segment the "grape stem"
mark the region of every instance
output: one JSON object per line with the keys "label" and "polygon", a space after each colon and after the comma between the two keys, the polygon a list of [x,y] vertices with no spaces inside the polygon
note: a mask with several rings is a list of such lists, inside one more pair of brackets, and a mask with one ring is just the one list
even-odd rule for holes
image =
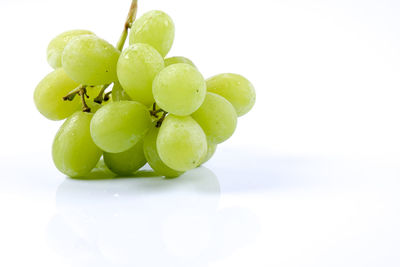
{"label": "grape stem", "polygon": [[89,98],[89,96],[87,94],[86,86],[83,86],[78,93],[81,97],[82,105],[82,110],[83,112],[87,112],[89,113],[91,111],[90,106],[89,108],[85,100],[85,97]]}
{"label": "grape stem", "polygon": [[127,38],[129,29],[131,28],[133,23],[136,18],[137,10],[137,0],[132,0],[132,1],[124,26],[124,28],[121,35],[116,47],[119,51],[122,51],[123,48]]}
{"label": "grape stem", "polygon": [[157,117],[157,114],[161,112],[165,112],[164,111],[163,109],[157,109],[156,111],[156,103],[154,102],[152,106],[152,110],[150,110],[150,115],[156,117]]}
{"label": "grape stem", "polygon": [[80,85],[70,92],[65,96],[63,98],[64,101],[72,101],[79,92],[84,88],[86,88],[86,86],[81,84],[82,85]]}
{"label": "grape stem", "polygon": [[104,101],[108,101],[110,98],[111,93],[112,95],[112,91],[107,92],[104,96],[104,100],[103,98]]}
{"label": "grape stem", "polygon": [[82,111],[85,112],[90,112],[91,110],[88,106],[86,102],[85,97],[88,98],[90,97],[87,94],[87,86],[82,84],[80,85],[69,93],[69,94],[64,97],[63,98],[64,101],[71,101],[76,97],[74,96],[79,95],[81,96],[82,106]]}
{"label": "grape stem", "polygon": [[[125,22],[123,31],[117,44],[116,48],[121,52],[123,48],[127,38],[129,29],[132,27],[133,22],[136,18],[137,10],[137,4],[138,0],[132,0],[132,2]],[[104,94],[105,90],[109,87],[110,84],[105,84],[107,85],[103,85],[101,91],[100,91],[98,96],[93,101],[99,104],[100,104],[104,101],[108,101],[110,93]]]}
{"label": "grape stem", "polygon": [[161,127],[162,123],[163,122],[165,118],[168,113],[169,112],[163,111],[163,113],[160,119],[157,121],[156,126],[157,128]]}
{"label": "grape stem", "polygon": [[93,101],[96,103],[100,104],[105,100],[104,93],[106,89],[111,85],[109,84],[105,84],[107,85],[102,85],[102,87],[98,95],[98,96],[95,97]]}

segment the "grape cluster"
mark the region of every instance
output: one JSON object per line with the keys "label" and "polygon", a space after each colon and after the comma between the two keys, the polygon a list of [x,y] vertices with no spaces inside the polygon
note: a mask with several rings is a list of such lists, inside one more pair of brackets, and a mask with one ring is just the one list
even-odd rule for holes
{"label": "grape cluster", "polygon": [[[127,25],[117,48],[88,30],[74,30],[65,32],[52,39],[47,50],[47,61],[54,70],[43,79],[37,86],[34,93],[34,101],[39,112],[50,120],[65,120],[55,137],[52,148],[52,154],[55,165],[61,172],[71,177],[85,177],[97,164],[102,156],[109,170],[119,175],[132,175],[147,163],[160,175],[168,177],[176,177],[189,170],[197,167],[211,158],[215,151],[217,145],[225,141],[234,133],[237,123],[237,118],[247,113],[255,103],[255,91],[251,83],[241,75],[228,73],[220,74],[205,80],[193,62],[184,57],[173,57],[165,58],[173,43],[175,27],[170,17],[162,11],[149,11],[134,22]],[[129,46],[122,51],[129,30]],[[113,89],[109,92],[105,92],[111,83]]]}

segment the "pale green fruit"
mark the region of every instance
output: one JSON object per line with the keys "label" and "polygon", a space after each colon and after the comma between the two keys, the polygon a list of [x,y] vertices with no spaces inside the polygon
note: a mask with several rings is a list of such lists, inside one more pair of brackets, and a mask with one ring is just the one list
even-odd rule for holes
{"label": "pale green fruit", "polygon": [[81,177],[87,175],[97,164],[103,152],[93,143],[90,133],[90,124],[93,114],[77,111],[65,121],[57,133],[54,140],[52,148],[52,154],[55,165],[59,171],[71,177]]}
{"label": "pale green fruit", "polygon": [[207,137],[210,142],[218,144],[223,142],[232,136],[236,128],[237,122],[237,117],[236,112],[234,108],[230,102],[223,97],[219,95],[212,93],[208,92],[204,101],[200,108],[194,112],[191,116],[197,121],[202,128]]}
{"label": "pale green fruit", "polygon": [[91,35],[95,35],[91,32],[86,30],[72,30],[64,32],[52,39],[48,46],[47,51],[47,60],[50,66],[54,68],[54,69],[59,68],[62,66],[62,54],[66,45],[74,38],[80,35],[88,34]]}
{"label": "pale green fruit", "polygon": [[175,30],[173,21],[166,13],[157,10],[153,10],[148,12],[144,14],[133,23],[130,33],[129,42],[130,44],[141,43],[145,43],[153,46],[164,58],[171,48],[173,43]]}
{"label": "pale green fruit", "polygon": [[205,163],[209,160],[211,159],[215,152],[217,147],[217,144],[213,143],[208,140],[207,141],[207,152],[202,159],[200,165]]}
{"label": "pale green fruit", "polygon": [[104,161],[108,168],[113,172],[119,175],[128,175],[132,174],[138,170],[146,164],[146,159],[143,150],[143,138],[131,148],[123,152],[117,153],[112,153],[104,152],[103,157],[104,157]]}
{"label": "pale green fruit", "polygon": [[124,90],[121,85],[117,82],[115,82],[113,86],[112,93],[112,101],[116,102],[119,101],[127,100],[131,100],[131,99]]}
{"label": "pale green fruit", "polygon": [[163,69],[156,77],[153,82],[153,95],[157,104],[164,110],[172,114],[180,116],[186,116],[191,114],[199,108],[203,102],[206,94],[206,84],[204,79],[200,72],[194,67],[188,64],[182,63],[178,63],[169,66]]}
{"label": "pale green fruit", "polygon": [[122,87],[132,100],[138,101],[148,106],[154,102],[152,91],[152,84],[155,77],[164,67],[164,61],[161,55],[152,47],[146,44],[135,44],[126,48],[122,53],[118,61],[117,68],[118,79]]}
{"label": "pale green fruit", "polygon": [[176,57],[171,57],[167,58],[164,60],[165,64],[166,67],[170,65],[176,64],[179,63],[184,63],[194,66],[192,67],[196,67],[193,62],[189,59],[185,57],[179,56],[174,56]]}
{"label": "pale green fruit", "polygon": [[158,135],[156,144],[158,153],[162,161],[169,167],[175,170],[182,171],[186,171],[194,168],[198,166],[204,156],[207,152],[207,142],[206,137],[202,129],[195,120],[188,116],[184,117],[180,117],[169,114],[163,122]]}
{"label": "pale green fruit", "polygon": [[143,147],[145,156],[147,160],[147,161],[153,170],[158,174],[168,177],[177,177],[184,173],[183,172],[177,171],[168,167],[160,158],[159,154],[158,154],[156,142],[157,142],[157,137],[160,129],[153,126],[150,131],[149,131],[145,137]]}
{"label": "pale green fruit", "polygon": [[134,101],[121,101],[117,102],[112,102],[105,105],[96,112],[92,120],[90,129],[92,138],[96,145],[100,147],[103,151],[111,153],[119,153],[127,150],[131,148],[143,138],[151,126],[151,119],[148,109],[141,103]]}
{"label": "pale green fruit", "polygon": [[60,68],[55,70],[46,76],[37,86],[34,92],[34,102],[37,108],[42,115],[51,120],[61,120],[66,118],[72,114],[76,111],[80,109],[81,103],[79,97],[75,97],[73,101],[64,101],[63,98],[65,96],[71,91],[76,88],[79,84],[69,78],[62,68]]}
{"label": "pale green fruit", "polygon": [[234,107],[239,118],[251,110],[255,103],[256,97],[255,89],[251,83],[247,79],[240,75],[236,74],[228,73],[223,73],[225,74],[220,74],[207,79],[207,90],[220,95],[227,99]]}
{"label": "pale green fruit", "polygon": [[97,85],[108,84],[114,81],[117,81],[116,66],[120,53],[117,49],[106,41],[94,35],[81,35],[72,39],[66,46],[62,55],[62,66],[67,74],[74,80],[79,83],[87,85]]}

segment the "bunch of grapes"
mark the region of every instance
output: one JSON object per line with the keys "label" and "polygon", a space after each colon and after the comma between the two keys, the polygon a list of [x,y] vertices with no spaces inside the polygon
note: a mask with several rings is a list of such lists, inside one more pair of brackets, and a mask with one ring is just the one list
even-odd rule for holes
{"label": "bunch of grapes", "polygon": [[[168,15],[161,11],[150,11],[135,21],[137,1],[133,0],[132,5],[120,39],[116,47],[87,30],[74,30],[65,32],[54,38],[50,43],[47,50],[47,61],[54,70],[43,79],[37,86],[34,93],[34,99],[37,109],[49,120],[65,120],[55,137],[52,148],[52,154],[55,165],[61,172],[71,177],[83,177],[94,169],[102,156],[107,167],[113,172],[119,175],[131,175],[147,163],[160,175],[168,177],[176,177],[189,170],[197,167],[210,159],[216,150],[216,146],[229,138],[235,130],[238,117],[247,113],[255,103],[255,91],[251,83],[242,76],[230,73],[220,74],[205,80],[192,61],[184,57],[173,57],[165,58],[172,45],[175,32],[174,23]],[[129,46],[122,50],[129,33]],[[111,83],[113,90],[106,92]]]}

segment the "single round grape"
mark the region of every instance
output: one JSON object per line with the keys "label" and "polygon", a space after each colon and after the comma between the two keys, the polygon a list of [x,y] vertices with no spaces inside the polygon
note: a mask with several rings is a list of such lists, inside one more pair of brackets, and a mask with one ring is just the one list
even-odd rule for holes
{"label": "single round grape", "polygon": [[159,128],[153,126],[149,131],[145,137],[144,140],[143,150],[148,163],[151,167],[156,173],[169,178],[176,177],[180,176],[184,172],[177,171],[168,167],[160,158],[159,154],[158,153],[156,144],[157,138],[159,132]]}
{"label": "single round grape", "polygon": [[70,41],[77,36],[86,34],[93,35],[95,34],[91,32],[86,30],[71,30],[62,33],[54,38],[55,39],[52,39],[48,46],[47,51],[47,60],[50,66],[55,69],[61,67],[62,65],[62,60],[61,62],[62,54],[63,52],[65,47],[69,42]]}
{"label": "single round grape", "polygon": [[76,88],[79,84],[69,78],[62,68],[60,68],[55,70],[46,76],[37,86],[34,92],[34,101],[37,108],[42,115],[51,120],[61,120],[66,118],[72,114],[76,111],[80,109],[81,105],[79,97],[75,97],[72,101],[64,101],[63,98],[65,96],[71,91]]}
{"label": "single round grape", "polygon": [[132,174],[138,170],[146,164],[146,159],[143,150],[143,139],[138,142],[131,148],[123,152],[119,153],[112,153],[104,152],[103,156],[105,163],[110,170],[115,173],[119,175],[128,175]]}
{"label": "single round grape", "polygon": [[202,159],[200,165],[204,164],[205,163],[213,156],[216,150],[217,146],[217,144],[213,143],[208,140],[207,141],[207,152]]}
{"label": "single round grape", "polygon": [[112,101],[116,102],[119,101],[127,100],[131,100],[131,99],[127,94],[122,87],[119,82],[114,82],[114,84],[112,90]]}
{"label": "single round grape", "polygon": [[207,90],[220,95],[227,99],[234,107],[239,118],[251,110],[255,103],[256,97],[255,89],[251,83],[247,79],[240,75],[236,74],[228,73],[223,73],[225,74],[220,74],[207,79]]}
{"label": "single round grape", "polygon": [[189,59],[185,57],[179,56],[174,56],[176,57],[171,57],[167,58],[164,60],[165,64],[166,67],[170,65],[176,64],[179,63],[184,63],[194,66],[192,67],[196,67],[193,62]]}
{"label": "single round grape", "polygon": [[230,102],[223,97],[219,95],[213,93],[207,92],[206,97],[203,103],[198,110],[197,110],[191,115],[202,128],[207,137],[210,142],[218,144],[223,142],[232,136],[236,128],[237,122],[237,117],[236,112],[234,108]]}
{"label": "single round grape", "polygon": [[107,84],[117,80],[116,66],[120,53],[118,50],[106,41],[94,35],[81,35],[72,39],[66,46],[62,54],[62,66],[67,74],[74,80],[79,83],[89,85],[96,85]]}
{"label": "single round grape", "polygon": [[55,137],[52,148],[52,154],[55,165],[62,173],[71,177],[79,177],[87,175],[97,164],[103,152],[93,143],[90,133],[90,124],[93,114],[91,113],[85,113],[81,111],[77,111],[66,120],[62,125]]}
{"label": "single round grape", "polygon": [[185,116],[189,115],[198,109],[203,102],[206,94],[206,84],[204,79],[200,72],[194,67],[188,64],[182,63],[178,63],[169,66],[163,69],[156,77],[153,82],[153,94],[156,102],[162,109],[172,114],[180,116]]}
{"label": "single round grape", "polygon": [[133,23],[130,33],[129,42],[131,44],[140,43],[144,43],[148,44],[152,46],[164,57],[168,53],[172,46],[174,38],[175,29],[174,24],[171,18],[165,13],[161,11],[154,10],[148,12],[144,14],[138,19]]}
{"label": "single round grape", "polygon": [[189,116],[181,117],[170,115],[165,118],[162,124],[156,142],[158,154],[163,162],[169,167],[175,170],[182,171],[186,171],[194,168],[198,166],[204,156],[207,152],[207,142],[206,137],[202,129],[195,120]]}
{"label": "single round grape", "polygon": [[150,127],[151,125],[151,120],[150,115],[146,107],[141,103],[134,101],[121,101],[117,102],[112,102],[99,109],[95,114],[92,120],[90,129],[92,138],[96,145],[106,152],[113,153],[119,153],[129,149],[142,139]]}
{"label": "single round grape", "polygon": [[117,69],[118,78],[121,85],[125,91],[133,100],[138,101],[146,105],[151,105],[154,101],[152,90],[152,84],[155,77],[164,67],[164,61],[161,55],[152,46],[145,44],[134,44],[125,49],[118,60]]}

